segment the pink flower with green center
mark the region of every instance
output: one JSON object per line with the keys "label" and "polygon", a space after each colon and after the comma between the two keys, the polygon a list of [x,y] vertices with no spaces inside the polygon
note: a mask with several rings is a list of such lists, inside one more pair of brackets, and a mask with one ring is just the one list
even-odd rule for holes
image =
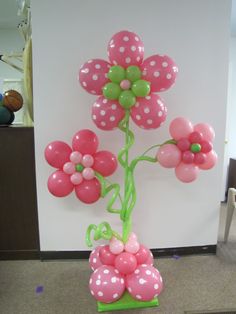
{"label": "pink flower with green center", "polygon": [[213,129],[209,124],[201,123],[193,126],[191,122],[184,118],[176,118],[171,123],[169,129],[170,133],[173,138],[173,144],[165,144],[161,146],[157,153],[157,159],[162,166],[166,168],[175,168],[175,173],[178,179],[183,182],[192,182],[197,178],[199,169],[206,170],[211,169],[215,164],[217,160],[217,156],[213,149],[212,141],[214,140],[215,134]]}
{"label": "pink flower with green center", "polygon": [[88,204],[96,202],[100,198],[101,192],[101,185],[96,176],[96,172],[105,177],[109,176],[114,173],[117,167],[117,160],[114,154],[108,151],[97,151],[98,145],[98,139],[95,133],[90,130],[85,129],[77,132],[72,139],[72,149],[67,143],[60,141],[55,141],[49,144],[48,145],[45,150],[45,157],[48,163],[53,167],[57,169],[48,179],[48,189],[54,196],[61,197],[67,196],[75,189],[76,196],[83,202]]}
{"label": "pink flower with green center", "polygon": [[166,90],[174,84],[178,70],[173,60],[167,56],[154,55],[144,60],[144,47],[140,38],[134,33],[127,31],[121,31],[113,36],[109,42],[108,49],[109,62],[99,59],[92,59],[83,64],[79,72],[78,78],[82,87],[89,93],[99,96],[92,108],[92,118],[97,127],[104,130],[112,130],[118,127],[125,114],[125,110],[130,110],[132,120],[140,127],[144,129],[156,129],[165,121],[166,117],[167,109],[162,99],[156,92],[161,92]]}

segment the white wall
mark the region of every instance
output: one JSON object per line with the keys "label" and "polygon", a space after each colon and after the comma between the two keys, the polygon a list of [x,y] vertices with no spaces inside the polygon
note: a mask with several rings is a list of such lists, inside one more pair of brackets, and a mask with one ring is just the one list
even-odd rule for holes
{"label": "white wall", "polygon": [[[21,52],[23,51],[24,43],[23,39],[22,39],[18,29],[10,28],[3,28],[5,29],[0,29],[0,54],[8,54],[14,52]],[[22,73],[21,73],[15,69],[1,61],[0,64],[0,79],[18,79],[22,78]]]}
{"label": "white wall", "polygon": [[[177,181],[172,170],[163,169],[156,164],[142,164],[137,168],[136,177],[138,197],[133,217],[133,227],[142,242],[152,248],[192,246],[216,244],[219,214],[220,194],[221,189],[226,112],[228,56],[230,9],[230,1],[212,0],[199,1],[189,0],[150,0],[146,2],[139,0],[129,0],[112,1],[106,0],[94,1],[90,0],[84,1],[71,0],[66,2],[62,0],[40,1],[32,0],[33,34],[35,133],[38,204],[41,250],[83,250],[87,249],[84,239],[86,228],[91,223],[97,224],[105,220],[109,221],[114,229],[119,229],[120,223],[117,216],[109,214],[104,210],[106,202],[102,200],[91,206],[87,206],[78,201],[73,193],[67,198],[54,198],[47,190],[46,184],[48,176],[54,171],[44,160],[44,148],[51,141],[59,139],[69,142],[76,131],[83,128],[90,128],[96,132],[100,139],[100,147],[117,153],[123,144],[123,137],[119,131],[105,132],[97,129],[90,118],[91,107],[96,97],[88,94],[81,88],[76,80],[77,72],[81,64],[91,58],[107,58],[106,49],[108,41],[113,34],[120,30],[127,29],[136,32],[143,39],[146,57],[156,53],[170,55],[179,66],[179,75],[175,86],[162,94],[168,106],[168,117],[164,126],[154,132],[139,130],[132,124],[137,139],[132,154],[133,156],[144,151],[149,146],[169,138],[168,126],[173,117],[182,116],[190,118],[194,123],[208,122],[215,128],[216,134],[215,148],[219,156],[219,162],[213,170],[200,173],[198,181],[187,185]],[[121,182],[122,172],[119,167],[119,172],[111,178]]]}

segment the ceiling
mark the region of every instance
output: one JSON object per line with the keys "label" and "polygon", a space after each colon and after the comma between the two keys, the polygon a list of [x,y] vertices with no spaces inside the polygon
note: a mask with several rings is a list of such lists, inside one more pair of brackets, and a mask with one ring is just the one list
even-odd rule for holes
{"label": "ceiling", "polygon": [[[0,29],[7,28],[16,28],[18,24],[22,21],[22,17],[17,16],[18,9],[18,5],[17,2],[20,3],[24,1],[25,0],[0,0]],[[231,34],[236,37],[236,0],[232,0],[232,8],[231,29]]]}

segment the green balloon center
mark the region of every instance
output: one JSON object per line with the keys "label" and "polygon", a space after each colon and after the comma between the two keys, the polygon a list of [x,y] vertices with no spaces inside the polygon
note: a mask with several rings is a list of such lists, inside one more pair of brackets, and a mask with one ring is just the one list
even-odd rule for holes
{"label": "green balloon center", "polygon": [[191,152],[196,153],[200,152],[201,150],[201,145],[198,143],[195,143],[191,144],[191,149],[190,147]]}
{"label": "green balloon center", "polygon": [[77,164],[75,167],[77,172],[82,172],[84,168],[85,167],[81,164]]}
{"label": "green balloon center", "polygon": [[136,101],[136,97],[144,97],[150,94],[150,82],[141,79],[142,75],[141,71],[138,66],[130,66],[126,69],[118,65],[116,65],[111,67],[108,73],[108,77],[111,82],[107,83],[103,88],[103,96],[110,100],[118,100],[121,106],[127,109],[135,105]]}

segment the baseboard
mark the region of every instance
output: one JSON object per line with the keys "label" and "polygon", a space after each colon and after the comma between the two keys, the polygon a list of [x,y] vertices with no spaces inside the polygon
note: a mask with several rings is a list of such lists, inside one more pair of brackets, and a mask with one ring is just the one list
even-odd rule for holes
{"label": "baseboard", "polygon": [[[205,246],[199,246],[185,247],[169,248],[155,249],[151,249],[152,253],[153,253],[154,257],[174,257],[190,255],[209,254],[216,254],[216,245],[209,245]],[[66,259],[88,259],[90,252],[91,251],[41,251],[40,254],[40,259],[43,261],[49,260]]]}
{"label": "baseboard", "polygon": [[39,250],[17,250],[13,251],[4,250],[0,250],[0,260],[35,260],[40,259],[40,254]]}

